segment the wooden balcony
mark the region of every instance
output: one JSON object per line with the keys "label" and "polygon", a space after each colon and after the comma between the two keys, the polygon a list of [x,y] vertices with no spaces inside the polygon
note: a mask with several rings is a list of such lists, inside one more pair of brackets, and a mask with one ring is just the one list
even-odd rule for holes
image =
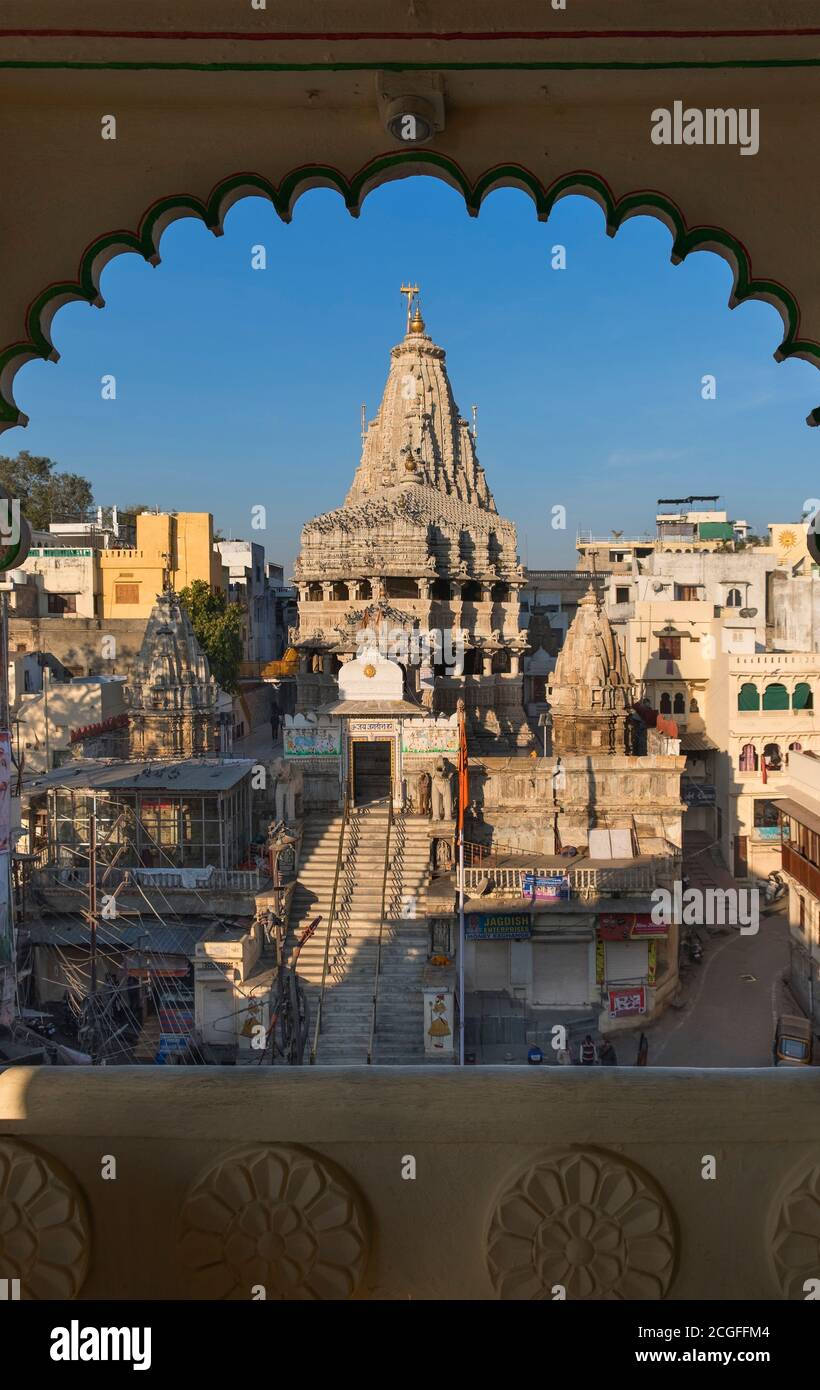
{"label": "wooden balcony", "polygon": [[[510,1068],[167,1068],[10,1068],[0,1075],[0,1194],[6,1194],[2,1275],[21,1279],[21,1297],[64,1299],[552,1299],[559,1284],[570,1299],[803,1300],[820,1267],[820,1071],[814,1068],[742,1070]],[[717,1182],[700,1177],[705,1153],[717,1155]]]}
{"label": "wooden balcony", "polygon": [[782,869],[810,892],[816,898],[820,898],[820,870],[785,841],[782,846]]}

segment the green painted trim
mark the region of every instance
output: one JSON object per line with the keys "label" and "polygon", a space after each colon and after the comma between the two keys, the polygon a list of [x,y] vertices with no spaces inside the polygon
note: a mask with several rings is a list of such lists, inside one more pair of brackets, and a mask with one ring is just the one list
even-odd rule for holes
{"label": "green painted trim", "polygon": [[705,60],[633,61],[485,61],[481,62],[343,61],[293,63],[279,62],[248,62],[136,61],[0,60],[0,69],[27,70],[71,70],[240,72],[391,71],[635,71],[808,68],[820,67],[819,58],[780,58]]}
{"label": "green painted trim", "polygon": [[[749,257],[742,243],[723,228],[709,226],[687,228],[681,211],[673,201],[658,191],[635,191],[616,200],[604,178],[585,169],[564,175],[546,187],[531,171],[516,163],[504,163],[486,171],[472,184],[455,160],[439,152],[420,148],[379,155],[350,179],[330,165],[304,165],[285,176],[278,187],[258,174],[233,174],[216,185],[206,202],[189,194],[165,197],[153,204],[143,217],[137,232],[125,230],[108,233],[93,241],[83,254],[76,282],[62,282],[45,288],[30,305],[26,320],[27,338],[0,351],[0,374],[12,375],[27,360],[54,358],[54,350],[48,329],[49,315],[63,299],[84,300],[91,305],[100,299],[95,263],[105,252],[134,252],[153,262],[157,257],[165,219],[190,214],[200,218],[211,231],[220,231],[223,205],[241,190],[241,197],[257,195],[267,198],[283,220],[289,220],[293,203],[307,189],[318,184],[334,188],[355,216],[371,183],[386,171],[407,168],[439,175],[462,192],[469,213],[477,217],[483,201],[495,187],[516,184],[531,193],[539,219],[547,220],[557,200],[573,192],[590,197],[604,209],[607,232],[613,236],[631,215],[655,215],[674,231],[672,257],[678,262],[699,249],[716,251],[731,263],[735,277],[732,303],[736,305],[752,298],[773,302],[780,308],[788,327],[776,355],[779,361],[798,354],[820,366],[820,343],[797,336],[801,314],[794,295],[777,281],[752,277]],[[0,429],[22,424],[24,420],[9,391],[0,395]],[[820,425],[820,406],[808,416],[808,424]]]}

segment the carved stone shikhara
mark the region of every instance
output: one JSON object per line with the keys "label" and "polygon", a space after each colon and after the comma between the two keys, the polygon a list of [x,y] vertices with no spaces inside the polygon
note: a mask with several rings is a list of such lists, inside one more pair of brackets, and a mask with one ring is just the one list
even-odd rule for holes
{"label": "carved stone shikhara", "polygon": [[185,758],[210,755],[217,750],[217,706],[219,689],[210,671],[208,661],[195,635],[187,612],[173,591],[167,590],[158,596],[147,625],[143,641],[126,695],[130,713],[130,756],[136,759],[162,757]]}

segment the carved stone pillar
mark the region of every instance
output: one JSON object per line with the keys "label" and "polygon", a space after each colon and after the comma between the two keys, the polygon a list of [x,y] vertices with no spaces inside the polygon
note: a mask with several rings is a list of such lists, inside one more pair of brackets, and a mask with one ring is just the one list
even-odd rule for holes
{"label": "carved stone pillar", "polygon": [[322,582],[322,590],[324,603],[332,601],[333,595],[333,585],[329,582]]}

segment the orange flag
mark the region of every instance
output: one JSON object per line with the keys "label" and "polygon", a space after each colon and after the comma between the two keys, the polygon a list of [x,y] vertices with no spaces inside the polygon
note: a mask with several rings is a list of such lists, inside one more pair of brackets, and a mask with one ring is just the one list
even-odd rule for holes
{"label": "orange flag", "polygon": [[468,753],[466,735],[466,716],[463,704],[459,700],[459,733],[458,770],[458,794],[457,831],[460,836],[463,830],[465,814],[469,799]]}

